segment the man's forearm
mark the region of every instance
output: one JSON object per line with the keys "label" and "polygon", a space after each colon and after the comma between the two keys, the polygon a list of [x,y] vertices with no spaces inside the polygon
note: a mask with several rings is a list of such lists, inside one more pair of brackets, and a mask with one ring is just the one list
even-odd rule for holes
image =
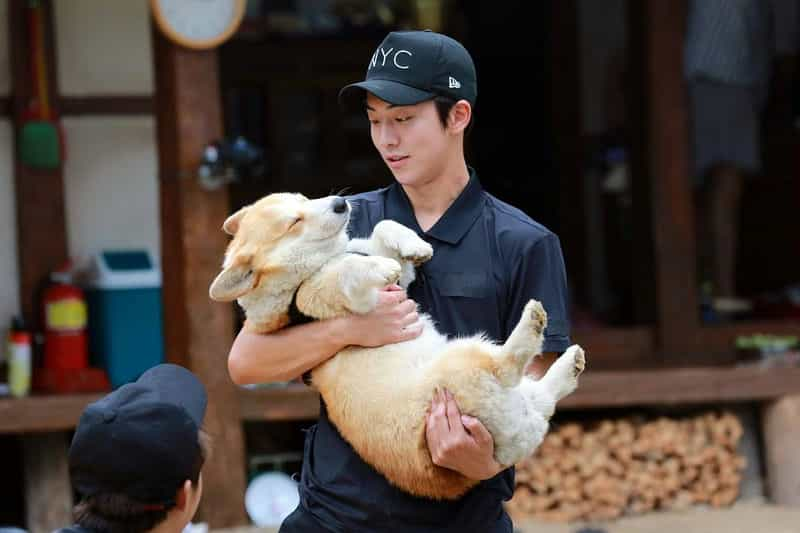
{"label": "man's forearm", "polygon": [[242,330],[237,336],[231,348],[228,358],[228,367],[231,378],[238,385],[290,380],[295,378],[329,358],[349,344],[347,318],[319,321],[284,329],[268,334],[257,334]]}

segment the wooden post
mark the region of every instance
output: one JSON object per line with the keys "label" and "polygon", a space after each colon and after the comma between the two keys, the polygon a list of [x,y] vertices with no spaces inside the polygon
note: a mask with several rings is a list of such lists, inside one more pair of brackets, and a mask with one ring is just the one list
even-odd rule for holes
{"label": "wooden post", "polygon": [[659,342],[667,360],[697,351],[700,347],[695,334],[700,326],[696,274],[696,251],[692,194],[689,172],[688,114],[683,71],[683,48],[686,20],[686,2],[670,0],[647,0],[642,22],[646,28],[644,35],[648,153],[647,168],[651,182],[650,202],[654,240],[655,274],[658,308]]}
{"label": "wooden post", "polygon": [[29,434],[22,438],[24,450],[24,467],[26,514],[27,530],[33,533],[48,533],[71,523],[72,491],[69,480],[67,451],[68,447],[64,433]]}
{"label": "wooden post", "polygon": [[800,440],[800,395],[783,397],[764,406],[762,415],[763,433],[767,474],[767,483],[770,497],[776,504],[800,507],[800,455],[796,446]]}
{"label": "wooden post", "polygon": [[245,488],[245,462],[237,393],[228,376],[226,358],[233,336],[233,314],[230,307],[214,303],[208,298],[208,287],[219,269],[227,240],[220,228],[230,209],[226,188],[210,191],[201,187],[196,177],[204,145],[222,136],[222,120],[216,51],[195,51],[182,48],[168,40],[153,26],[157,124],[161,209],[163,282],[166,354],[169,360],[190,367],[208,388],[209,402],[205,425],[213,440],[214,453],[204,470],[205,487],[200,516],[214,528],[246,524],[243,500]]}
{"label": "wooden post", "polygon": [[[34,329],[38,327],[37,293],[50,272],[62,265],[69,257],[67,243],[62,166],[51,170],[37,170],[23,165],[16,154],[19,146],[15,146],[15,177],[18,259],[20,282],[20,302],[24,318]],[[10,0],[8,7],[9,44],[13,98],[12,103],[12,112],[16,141],[26,110],[33,95],[26,19],[26,2],[22,0]],[[49,101],[55,116],[58,92],[56,75],[51,0],[42,0],[44,53],[48,66],[47,72]]]}
{"label": "wooden post", "polygon": [[[20,281],[19,288],[21,310],[26,322],[35,329],[39,329],[38,297],[39,290],[51,271],[61,266],[69,258],[67,242],[63,184],[63,167],[47,170],[34,169],[22,164],[18,156],[18,135],[27,109],[34,94],[34,87],[32,79],[26,5],[25,0],[10,0],[8,7],[8,28],[12,89],[11,111],[15,135],[14,175],[17,228],[17,249]],[[33,533],[45,533],[69,524],[71,520],[72,497],[67,466],[67,446],[63,432],[27,436],[22,439],[25,484],[26,528]],[[43,25],[42,40],[47,65],[48,97],[54,116],[57,116],[57,98],[58,92],[55,59],[51,0],[43,0],[41,4]]]}

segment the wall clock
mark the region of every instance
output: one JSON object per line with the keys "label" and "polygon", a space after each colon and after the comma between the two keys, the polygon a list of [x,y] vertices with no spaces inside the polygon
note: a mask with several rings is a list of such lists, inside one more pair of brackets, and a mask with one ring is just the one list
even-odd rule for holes
{"label": "wall clock", "polygon": [[244,17],[246,0],[149,0],[155,21],[159,29],[171,40],[182,46],[193,49],[209,49],[219,45],[230,37],[236,30]]}

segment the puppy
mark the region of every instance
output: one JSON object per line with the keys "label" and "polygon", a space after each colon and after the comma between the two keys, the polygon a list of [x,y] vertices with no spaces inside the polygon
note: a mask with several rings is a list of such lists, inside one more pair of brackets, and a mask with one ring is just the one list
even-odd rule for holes
{"label": "puppy", "polygon": [[[541,303],[531,299],[507,341],[501,346],[481,336],[449,339],[437,331],[428,315],[421,315],[423,333],[414,340],[372,348],[351,346],[312,370],[311,378],[326,404],[329,417],[360,456],[396,486],[413,495],[437,499],[457,499],[478,482],[433,464],[425,438],[426,414],[434,394],[444,387],[452,393],[463,413],[479,418],[493,436],[495,460],[508,467],[534,452],[543,439],[557,401],[573,391],[585,364],[583,349],[573,344],[537,382],[524,375],[523,369],[541,350],[547,318]],[[303,314],[318,320],[371,311],[377,303],[378,292],[387,285],[398,282],[405,288],[414,278],[414,267],[431,258],[433,249],[413,231],[390,220],[377,224],[370,238],[349,240],[346,232],[351,209],[343,198],[332,197],[310,200],[299,194],[281,193],[269,195],[228,217],[222,229],[234,237],[227,248],[222,270],[210,287],[210,298],[219,301],[237,300],[246,313],[245,329],[263,334],[288,326],[293,304]]]}

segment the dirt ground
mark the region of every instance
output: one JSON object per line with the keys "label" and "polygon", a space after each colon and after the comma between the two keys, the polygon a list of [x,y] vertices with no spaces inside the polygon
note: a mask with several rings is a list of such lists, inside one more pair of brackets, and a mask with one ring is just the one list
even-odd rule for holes
{"label": "dirt ground", "polygon": [[681,512],[660,512],[636,517],[624,518],[610,523],[578,524],[517,523],[516,526],[520,533],[575,533],[582,528],[593,528],[599,533],[706,533],[800,533],[800,508],[787,508],[751,502],[738,504],[728,509],[722,510],[700,507]]}
{"label": "dirt ground", "polygon": [[[700,507],[681,512],[662,512],[636,517],[626,518],[608,523],[579,524],[555,524],[536,522],[515,523],[518,533],[576,533],[582,528],[593,528],[595,533],[782,533],[800,533],[800,508],[785,508],[757,502],[745,502],[723,510]],[[236,528],[235,529],[216,530],[212,533],[277,533],[277,528]]]}

